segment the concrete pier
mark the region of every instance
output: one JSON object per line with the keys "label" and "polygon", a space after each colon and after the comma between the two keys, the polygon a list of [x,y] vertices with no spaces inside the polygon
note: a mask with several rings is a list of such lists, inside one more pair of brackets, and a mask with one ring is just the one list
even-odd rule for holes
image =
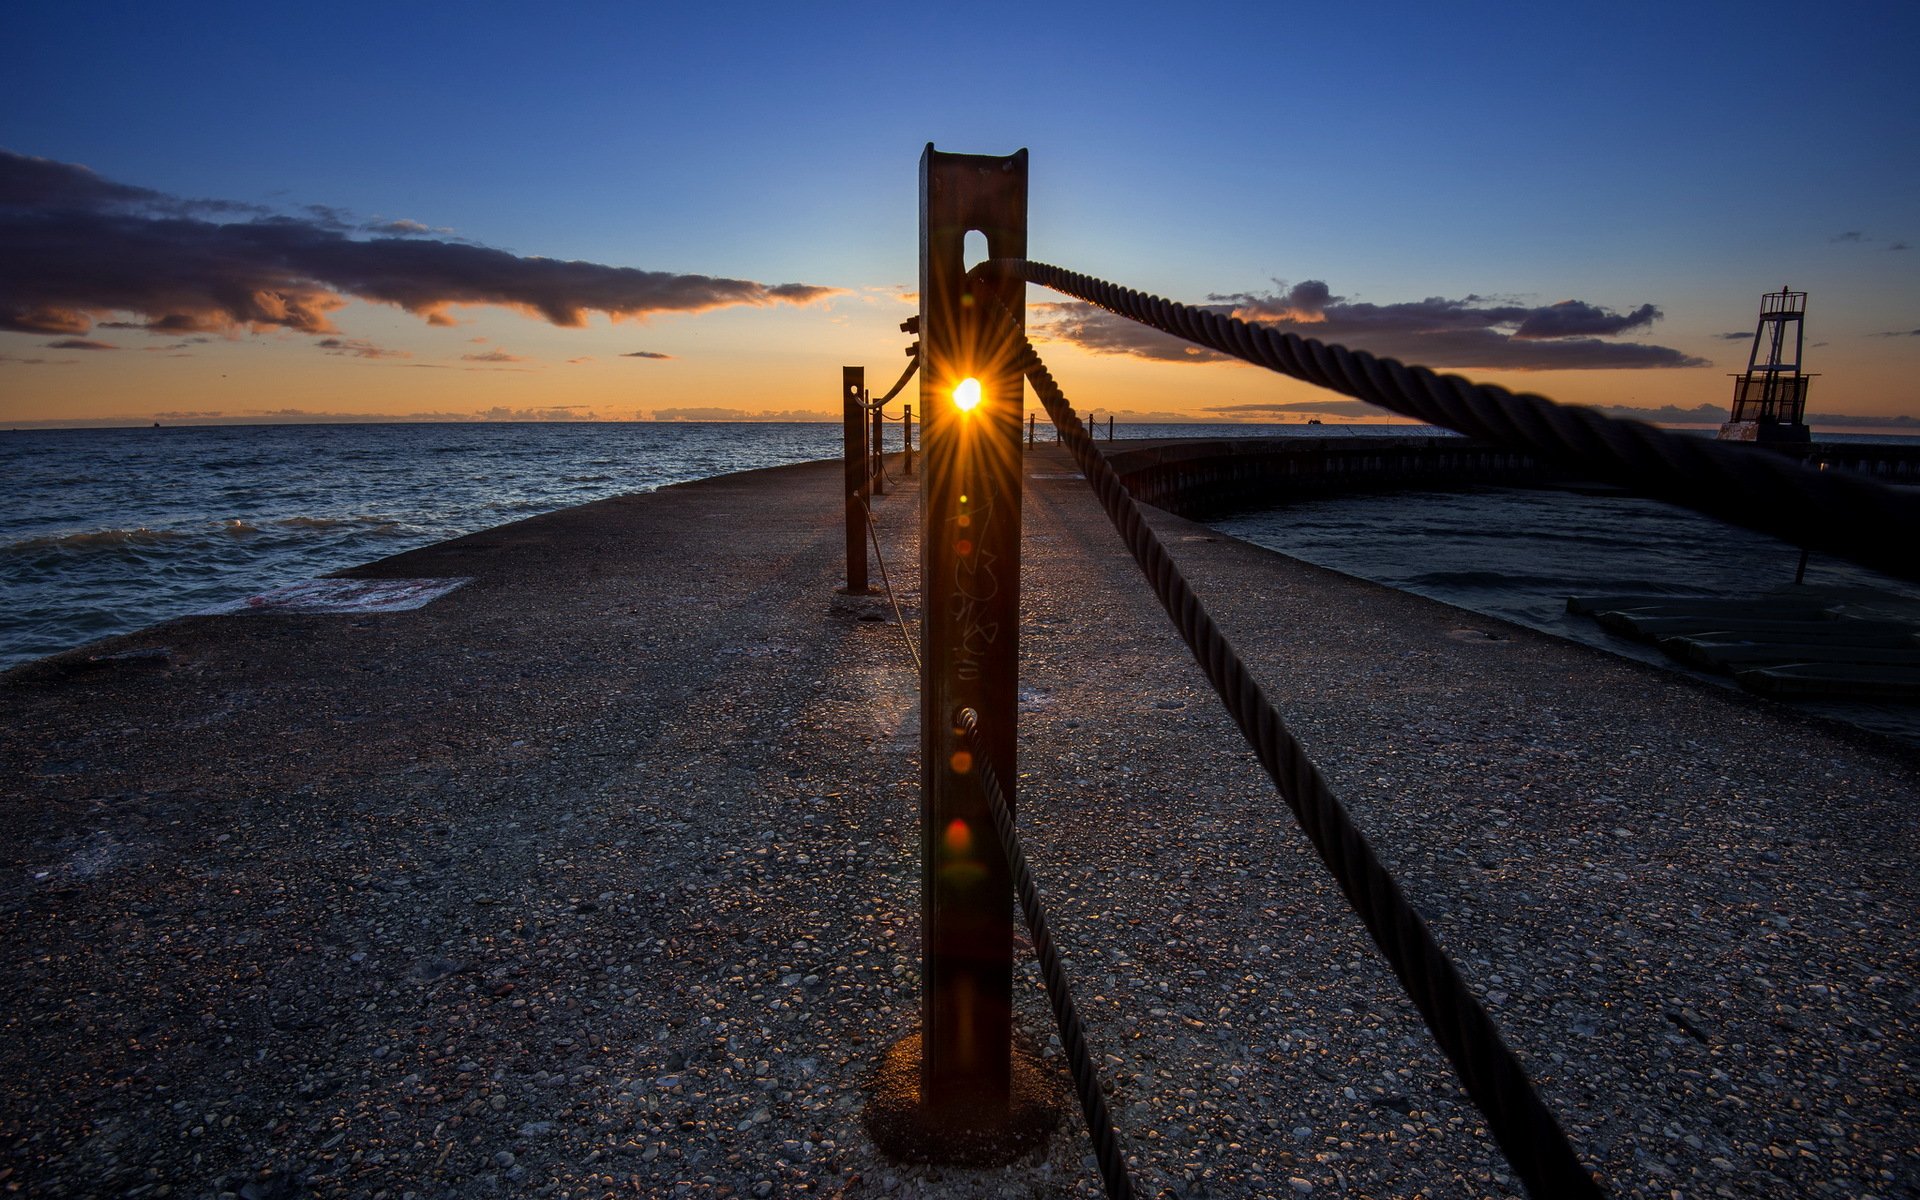
{"label": "concrete pier", "polygon": [[[884,598],[842,596],[840,464],[822,463],[732,476],[584,506],[387,559],[350,573],[361,578],[471,577],[472,582],[413,612],[352,616],[239,615],[181,620],[0,676],[0,979],[0,1190],[39,1196],[1097,1195],[1077,1117],[1031,1160],[991,1172],[893,1165],[868,1143],[859,1114],[878,1057],[917,1021],[918,730],[914,674]],[[1920,937],[1915,755],[1784,708],[1315,568],[1156,513],[1153,522],[1492,1012],[1613,1196],[1902,1196],[1920,1187],[1920,1120],[1912,1103]],[[1505,1162],[1063,456],[1029,453],[1022,627],[1021,822],[1142,1190],[1175,1195],[1516,1195]],[[902,477],[875,506],[888,572],[916,620],[917,491]],[[1016,979],[1023,1028],[1046,1044],[1045,1003],[1030,965]]]}

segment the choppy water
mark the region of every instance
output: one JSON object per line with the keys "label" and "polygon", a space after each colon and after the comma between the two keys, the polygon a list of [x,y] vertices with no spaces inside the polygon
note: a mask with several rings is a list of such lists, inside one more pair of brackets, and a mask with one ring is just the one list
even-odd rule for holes
{"label": "choppy water", "polygon": [[[545,511],[717,474],[840,455],[840,428],[829,424],[542,423],[206,427],[0,431],[0,668],[293,582]],[[1564,612],[1567,595],[1649,591],[1679,594],[1740,594],[1791,582],[1798,555],[1792,547],[1664,505],[1623,496],[1492,488],[1466,493],[1418,492],[1315,499],[1219,522],[1224,531],[1310,561],[1566,637],[1659,660]],[[1409,426],[1117,425],[1118,437],[1397,435],[1433,431]],[[1912,596],[1917,590],[1844,563],[1814,558],[1809,581],[1870,584]]]}
{"label": "choppy water", "polygon": [[[1556,489],[1484,488],[1458,492],[1415,491],[1307,499],[1265,510],[1240,513],[1212,522],[1220,531],[1306,561],[1664,667],[1679,668],[1656,648],[1608,632],[1590,618],[1566,612],[1567,597],[1642,594],[1685,596],[1749,596],[1794,583],[1800,551],[1791,545],[1656,501],[1620,494],[1592,494]],[[1820,704],[1808,706],[1908,741],[1920,742],[1920,709],[1897,704]],[[1920,599],[1920,587],[1835,559],[1814,554],[1807,565],[1806,583],[1877,589]]]}
{"label": "choppy water", "polygon": [[553,509],[707,476],[838,455],[840,429],[822,424],[561,424],[544,423],[189,427],[0,431],[0,668],[274,587]]}

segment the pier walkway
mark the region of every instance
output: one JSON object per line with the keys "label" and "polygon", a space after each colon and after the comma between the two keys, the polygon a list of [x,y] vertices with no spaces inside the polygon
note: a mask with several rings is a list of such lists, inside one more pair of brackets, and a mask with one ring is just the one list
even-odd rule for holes
{"label": "pier walkway", "polygon": [[[1098,1195],[1075,1112],[1036,1160],[985,1171],[889,1164],[862,1130],[863,1091],[882,1051],[918,1022],[918,683],[884,597],[841,596],[841,465],[822,463],[731,476],[558,512],[374,563],[353,576],[473,578],[426,608],[392,615],[191,617],[0,676],[0,930],[8,1004],[0,1012],[0,1190],[45,1196]],[[1615,1196],[1905,1196],[1920,1188],[1920,1109],[1914,1105],[1920,771],[1913,753],[1758,700],[1312,567],[1155,513],[1153,523],[1493,1014],[1586,1160]],[[1068,459],[1046,446],[1028,456],[1022,645],[1021,820],[1139,1182],[1153,1195],[1517,1195],[1480,1118],[1214,698]],[[918,507],[908,479],[874,505],[891,579],[915,620]],[[1044,1042],[1049,1023],[1036,972],[1016,981],[1023,1026]]]}

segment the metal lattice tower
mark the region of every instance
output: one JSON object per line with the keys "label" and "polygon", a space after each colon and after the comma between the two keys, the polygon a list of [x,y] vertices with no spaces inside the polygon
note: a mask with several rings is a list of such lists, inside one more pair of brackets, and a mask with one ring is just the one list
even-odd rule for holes
{"label": "metal lattice tower", "polygon": [[1746,372],[1736,375],[1731,417],[1721,428],[1720,437],[1724,440],[1771,442],[1807,442],[1811,436],[1803,418],[1809,377],[1801,372],[1807,292],[1795,292],[1783,285],[1782,291],[1763,295]]}

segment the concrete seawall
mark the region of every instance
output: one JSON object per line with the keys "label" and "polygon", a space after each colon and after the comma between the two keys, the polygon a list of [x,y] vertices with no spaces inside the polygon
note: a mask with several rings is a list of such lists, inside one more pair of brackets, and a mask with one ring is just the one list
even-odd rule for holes
{"label": "concrete seawall", "polygon": [[1522,485],[1546,482],[1555,476],[1527,455],[1452,436],[1326,436],[1313,437],[1188,439],[1098,443],[1136,499],[1189,517],[1287,496],[1335,492],[1457,486],[1464,482]]}
{"label": "concrete seawall", "polygon": [[[1315,437],[1162,439],[1098,443],[1136,498],[1190,517],[1299,495],[1489,485],[1526,486],[1569,481],[1564,474],[1542,465],[1530,455],[1462,438],[1430,435],[1328,435]],[[1799,447],[1770,447],[1754,451],[1785,453],[1821,467],[1845,471],[1896,484],[1920,483],[1920,446],[1828,442]]]}
{"label": "concrete seawall", "polygon": [[[361,616],[247,615],[180,620],[0,676],[0,931],[8,1005],[0,1010],[0,1187],[46,1196],[1096,1195],[1076,1116],[1033,1161],[986,1173],[887,1163],[865,1139],[859,1109],[881,1051],[917,1021],[917,685],[883,599],[841,596],[839,464],[828,462],[727,477],[551,514],[367,565],[355,577],[472,579],[420,610]],[[1911,1103],[1920,953],[1916,757],[1789,710],[1286,559],[1162,512],[1149,517],[1529,1066],[1582,1154],[1616,1195],[1896,1196],[1920,1187],[1920,1120]],[[1140,1183],[1148,1194],[1516,1195],[1504,1161],[1065,458],[1047,448],[1030,454],[1023,591],[1020,819]],[[875,505],[889,570],[913,620],[918,608],[916,493],[906,480]],[[1018,978],[1022,1023],[1045,1041],[1045,1004],[1031,969]]]}

